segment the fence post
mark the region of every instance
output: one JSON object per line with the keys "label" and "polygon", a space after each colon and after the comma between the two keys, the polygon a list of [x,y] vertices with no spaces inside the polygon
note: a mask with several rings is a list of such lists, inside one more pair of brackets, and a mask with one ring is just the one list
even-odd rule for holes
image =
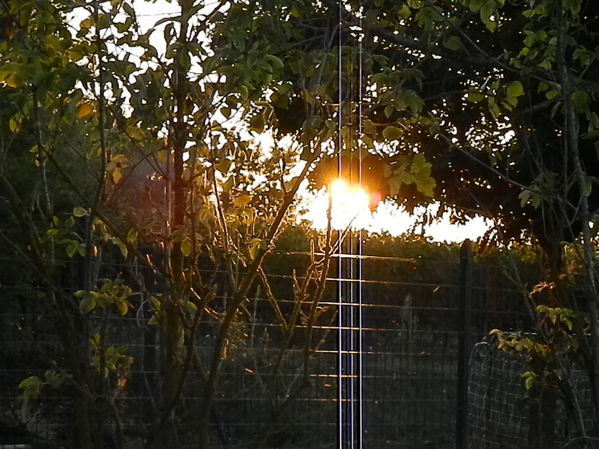
{"label": "fence post", "polygon": [[468,411],[468,371],[469,357],[472,345],[470,336],[471,332],[472,269],[472,245],[470,240],[465,240],[461,246],[460,257],[460,326],[459,331],[458,354],[457,390],[456,419],[456,449],[467,449],[468,445],[467,419]]}

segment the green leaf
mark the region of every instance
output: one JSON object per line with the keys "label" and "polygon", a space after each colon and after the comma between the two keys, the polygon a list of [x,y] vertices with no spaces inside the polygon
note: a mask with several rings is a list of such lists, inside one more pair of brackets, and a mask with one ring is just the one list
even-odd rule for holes
{"label": "green leaf", "polygon": [[494,21],[493,21],[490,20],[485,23],[486,28],[491,32],[494,32],[497,26],[497,23]]}
{"label": "green leaf", "polygon": [[478,12],[481,8],[483,4],[483,0],[471,0],[468,5],[471,12],[475,13]]}
{"label": "green leaf", "polygon": [[443,46],[453,51],[457,51],[458,50],[462,47],[462,43],[461,39],[457,36],[451,36],[443,42]]}
{"label": "green leaf", "polygon": [[383,137],[388,140],[396,140],[400,139],[403,135],[403,132],[398,128],[394,126],[387,126],[383,131]]}
{"label": "green leaf", "polygon": [[525,380],[525,389],[530,390],[534,384],[534,383],[536,379],[536,375],[534,372],[528,371],[523,374],[523,376]]}
{"label": "green leaf", "polygon": [[74,241],[70,241],[70,243],[65,247],[65,251],[68,257],[71,258],[75,255],[76,252],[78,252],[78,246],[79,246],[78,242]]}
{"label": "green leaf", "polygon": [[73,210],[73,216],[80,218],[81,217],[87,216],[90,214],[89,210],[81,207],[75,207]]}
{"label": "green leaf", "polygon": [[518,196],[520,200],[520,207],[524,207],[527,203],[531,195],[531,191],[529,190],[523,190]]}
{"label": "green leaf", "polygon": [[79,309],[81,314],[87,314],[94,310],[96,306],[96,300],[94,296],[92,295],[86,295],[81,301],[79,305]]}
{"label": "green leaf", "polygon": [[386,118],[389,119],[392,114],[395,110],[395,108],[391,103],[384,108],[384,113]]}
{"label": "green leaf", "polygon": [[473,103],[477,103],[481,101],[485,98],[483,94],[479,92],[468,92],[467,97],[468,101],[472,102]]}
{"label": "green leaf", "polygon": [[251,258],[254,259],[257,257],[259,249],[261,248],[262,241],[258,238],[252,238],[249,244],[249,253]]}
{"label": "green leaf", "polygon": [[23,380],[18,384],[18,389],[23,390],[22,397],[26,400],[31,400],[38,399],[41,395],[41,391],[43,383],[39,377],[35,376],[30,376]]}
{"label": "green leaf", "polygon": [[575,112],[580,114],[585,113],[589,111],[589,98],[588,93],[582,90],[577,90],[571,94],[572,105],[573,105]]}
{"label": "green leaf", "polygon": [[121,299],[119,299],[115,301],[115,304],[117,308],[118,312],[120,316],[125,316],[128,311],[128,305],[126,301]]}
{"label": "green leaf", "polygon": [[18,130],[19,126],[17,121],[13,118],[12,117],[9,121],[9,128],[11,132],[16,133]]}
{"label": "green leaf", "polygon": [[137,241],[137,231],[135,228],[131,228],[128,232],[127,236],[126,238],[128,243],[132,245],[135,245]]}
{"label": "green leaf", "polygon": [[583,192],[583,195],[587,197],[591,194],[592,190],[592,186],[593,178],[591,177],[587,177],[585,180]]}
{"label": "green leaf", "polygon": [[482,21],[486,26],[487,24],[492,23],[491,21],[491,17],[495,11],[495,0],[488,0],[483,4],[480,9],[480,17]]}
{"label": "green leaf", "polygon": [[258,133],[262,133],[264,130],[265,122],[265,118],[263,113],[261,113],[256,115],[250,119],[250,130],[255,132]]}
{"label": "green leaf", "polygon": [[191,253],[192,248],[191,241],[189,237],[185,237],[181,243],[181,252],[184,256],[189,257]]}
{"label": "green leaf", "polygon": [[409,7],[405,4],[403,4],[400,9],[399,11],[399,15],[403,18],[406,19],[411,15],[411,11]]}
{"label": "green leaf", "polygon": [[65,375],[54,371],[48,370],[44,372],[44,375],[46,384],[55,389],[59,388],[63,383],[66,377]]}
{"label": "green leaf", "polygon": [[391,196],[397,195],[399,193],[402,183],[401,176],[395,176],[388,178],[389,192]]}
{"label": "green leaf", "polygon": [[513,97],[518,97],[524,95],[524,91],[522,83],[519,81],[513,81],[507,88],[507,92],[508,96]]}
{"label": "green leaf", "polygon": [[407,3],[410,8],[415,9],[419,9],[423,7],[424,5],[423,1],[421,0],[408,0]]}

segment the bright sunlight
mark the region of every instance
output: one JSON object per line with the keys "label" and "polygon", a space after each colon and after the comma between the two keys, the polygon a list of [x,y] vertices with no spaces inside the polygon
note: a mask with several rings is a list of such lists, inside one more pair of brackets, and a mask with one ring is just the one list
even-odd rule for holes
{"label": "bright sunlight", "polygon": [[327,226],[327,213],[329,206],[329,200],[331,203],[331,225],[333,229],[342,230],[349,228],[356,230],[368,228],[369,224],[372,219],[372,215],[369,209],[369,195],[358,185],[351,185],[341,179],[335,179],[329,185],[330,197],[326,188],[321,189],[312,199],[308,199],[308,204],[303,218],[311,222],[314,228],[324,230]]}
{"label": "bright sunlight", "polygon": [[[341,179],[336,179],[316,193],[305,192],[303,200],[304,208],[301,218],[310,222],[312,227],[319,230],[325,230],[327,226],[327,211],[331,200],[331,225],[333,229],[342,230],[349,228],[353,230],[363,230],[376,233],[388,233],[395,236],[411,232],[421,228],[413,229],[419,217],[427,212],[435,216],[438,205],[432,205],[427,208],[417,208],[412,216],[391,201],[380,201],[375,210],[371,211],[369,207],[371,200],[368,192],[358,185],[351,185]],[[449,213],[445,213],[440,219],[432,221],[419,231],[434,241],[445,242],[460,242],[468,238],[474,240],[482,236],[492,224],[481,217],[471,219],[468,223],[459,225],[451,222]]]}

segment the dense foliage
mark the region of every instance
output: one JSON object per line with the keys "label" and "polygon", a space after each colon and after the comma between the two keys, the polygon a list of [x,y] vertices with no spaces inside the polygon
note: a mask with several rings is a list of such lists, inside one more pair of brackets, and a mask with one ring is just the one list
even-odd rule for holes
{"label": "dense foliage", "polygon": [[[133,1],[0,0],[0,195],[3,256],[19,260],[4,271],[21,298],[35,298],[59,337],[61,366],[21,383],[25,399],[35,400],[43,387],[70,386],[74,415],[73,446],[84,449],[106,446],[106,430],[112,427],[111,444],[124,447],[123,423],[115,402],[131,364],[130,356],[106,340],[109,318],[136,313],[159,328],[159,379],[153,387],[152,427],[143,437],[148,447],[170,447],[180,441],[177,420],[182,392],[193,378],[199,381],[204,406],[197,419],[198,447],[208,447],[211,408],[226,352],[246,315],[249,299],[262,290],[284,331],[280,351],[288,349],[303,323],[307,371],[315,323],[331,318],[320,305],[337,239],[332,231],[302,242],[310,255],[291,274],[292,307],[282,306],[265,272],[279,235],[292,216],[302,185],[322,186],[338,175],[361,183],[381,197],[391,197],[408,209],[437,202],[458,220],[482,214],[496,223],[486,240],[517,243],[531,237],[542,245],[551,274],[549,299],[565,305],[557,282],[563,269],[563,241],[576,242],[586,300],[565,303],[590,320],[580,320],[578,330],[591,378],[599,380],[599,332],[594,264],[598,121],[597,109],[597,5],[583,0],[416,0],[332,1],[274,0],[201,2],[185,0],[165,4],[171,13],[149,15],[135,9]],[[198,358],[193,345],[202,332],[214,336],[211,354]],[[273,392],[283,395],[287,387],[277,380]],[[269,270],[278,269],[274,253]]]}

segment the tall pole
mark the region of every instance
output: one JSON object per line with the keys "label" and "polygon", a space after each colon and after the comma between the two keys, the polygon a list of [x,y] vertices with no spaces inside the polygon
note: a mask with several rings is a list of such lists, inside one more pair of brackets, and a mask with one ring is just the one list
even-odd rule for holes
{"label": "tall pole", "polygon": [[[338,258],[338,434],[338,449],[362,449],[363,421],[362,396],[362,335],[361,256],[362,252],[360,231],[353,232],[349,229],[339,247]],[[344,23],[345,10],[342,0],[338,0],[339,13],[338,34],[338,87],[339,95],[337,152],[338,160],[338,176],[345,179],[350,183],[361,182],[361,170],[359,164],[356,172],[352,160],[352,151],[354,147],[354,133],[361,133],[361,111],[358,109],[358,129],[352,128],[351,116],[354,112],[351,93],[357,91],[360,99],[362,89],[361,80],[361,47],[358,48],[358,82],[354,81],[352,42],[349,24]],[[343,164],[343,152],[347,153],[349,164]],[[349,127],[349,132],[343,132],[345,126]],[[345,67],[344,61],[348,61],[350,67]],[[344,42],[344,36],[348,37],[348,42]],[[349,114],[349,120],[346,120],[345,114]]]}
{"label": "tall pole", "polygon": [[456,419],[456,449],[467,449],[468,445],[468,431],[467,427],[468,405],[468,372],[469,358],[472,345],[471,340],[471,312],[472,290],[472,245],[469,240],[465,240],[461,246],[460,259],[460,326],[459,335],[458,358],[457,390]]}

